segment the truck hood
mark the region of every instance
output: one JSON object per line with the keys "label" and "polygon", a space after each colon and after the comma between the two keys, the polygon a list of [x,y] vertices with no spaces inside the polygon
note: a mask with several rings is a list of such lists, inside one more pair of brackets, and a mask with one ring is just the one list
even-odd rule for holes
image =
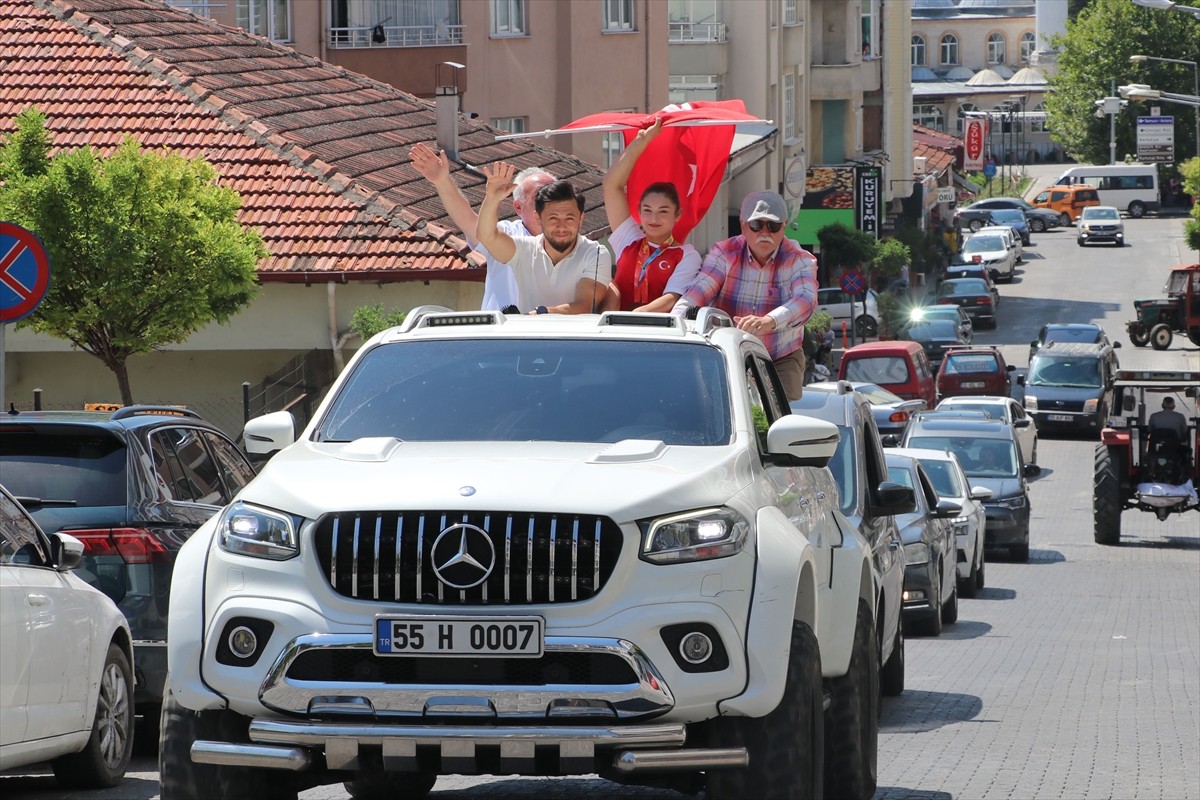
{"label": "truck hood", "polygon": [[748,448],[732,446],[704,447],[669,446],[657,441],[627,440],[611,444],[544,442],[402,442],[387,437],[344,443],[298,442],[275,456],[240,494],[240,500],[311,518],[339,511],[410,509],[414,510],[555,511],[609,516],[619,523],[663,511],[721,505],[751,481]]}

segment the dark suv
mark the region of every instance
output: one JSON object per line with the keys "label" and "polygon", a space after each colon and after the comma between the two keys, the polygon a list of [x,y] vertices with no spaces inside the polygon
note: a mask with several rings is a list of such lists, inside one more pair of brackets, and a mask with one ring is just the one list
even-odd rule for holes
{"label": "dark suv", "polygon": [[227,435],[192,411],[174,407],[130,406],[111,412],[70,411],[24,412],[0,416],[0,468],[6,485],[48,535],[65,531],[85,543],[84,560],[76,574],[111,597],[129,621],[134,643],[137,711],[153,740],[166,672],[167,605],[175,554],[187,538],[255,476],[250,462]]}
{"label": "dark suv", "polygon": [[1040,349],[1030,362],[1028,373],[1018,378],[1018,384],[1024,387],[1024,405],[1041,433],[1058,430],[1080,431],[1098,434],[1103,428],[1113,404],[1113,384],[1119,365],[1112,346],[1102,344],[1088,344],[1072,342],[1051,342]]}
{"label": "dark suv", "polygon": [[913,489],[889,481],[883,448],[869,399],[846,381],[806,385],[801,399],[790,404],[793,413],[809,416],[835,424],[841,434],[837,449],[828,466],[838,487],[841,511],[859,530],[872,547],[874,564],[879,573],[876,629],[880,638],[881,685],[884,694],[894,696],[902,693],[904,682],[904,641],[900,618],[905,568],[902,545],[894,515],[915,511],[916,503]]}

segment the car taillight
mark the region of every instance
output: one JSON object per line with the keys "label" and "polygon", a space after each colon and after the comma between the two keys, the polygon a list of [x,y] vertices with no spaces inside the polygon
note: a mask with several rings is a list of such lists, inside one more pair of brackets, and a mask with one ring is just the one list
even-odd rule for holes
{"label": "car taillight", "polygon": [[145,564],[169,561],[169,553],[162,543],[147,530],[134,528],[113,528],[94,530],[77,530],[63,531],[80,540],[85,546],[85,555],[96,557],[103,556],[118,556],[127,564]]}
{"label": "car taillight", "polygon": [[910,416],[907,412],[901,411],[894,411],[889,417],[889,422],[905,422],[909,420]]}
{"label": "car taillight", "polygon": [[991,305],[991,300],[988,298],[977,298],[975,302],[978,305]]}

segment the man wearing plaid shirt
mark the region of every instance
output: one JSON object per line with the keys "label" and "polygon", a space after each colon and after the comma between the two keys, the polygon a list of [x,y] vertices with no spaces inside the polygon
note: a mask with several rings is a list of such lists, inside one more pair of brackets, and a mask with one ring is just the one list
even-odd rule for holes
{"label": "man wearing plaid shirt", "polygon": [[784,230],[788,217],[786,204],[778,193],[758,190],[745,197],[740,210],[741,234],[717,243],[711,248],[695,281],[677,301],[671,312],[682,315],[695,306],[714,306],[728,313],[739,329],[757,335],[770,353],[787,397],[794,401],[801,397],[806,359],[803,351],[804,325],[817,306],[817,265],[815,256],[785,237]]}

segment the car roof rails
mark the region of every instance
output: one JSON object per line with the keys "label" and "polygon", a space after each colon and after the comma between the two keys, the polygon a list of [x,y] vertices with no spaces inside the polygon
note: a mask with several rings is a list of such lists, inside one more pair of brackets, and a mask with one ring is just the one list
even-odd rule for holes
{"label": "car roof rails", "polygon": [[111,414],[110,419],[116,421],[140,415],[181,416],[202,419],[201,415],[195,411],[182,406],[154,405],[130,405],[118,409]]}
{"label": "car roof rails", "polygon": [[703,307],[699,311],[696,317],[696,328],[702,335],[706,335],[716,328],[733,328],[734,324],[732,318],[723,310],[711,307]]}

